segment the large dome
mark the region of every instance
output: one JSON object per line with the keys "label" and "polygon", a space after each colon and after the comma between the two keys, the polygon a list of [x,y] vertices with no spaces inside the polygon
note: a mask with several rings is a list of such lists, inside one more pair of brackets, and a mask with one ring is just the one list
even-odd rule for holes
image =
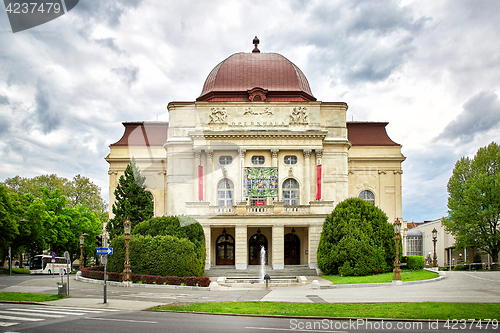
{"label": "large dome", "polygon": [[201,94],[196,101],[315,101],[316,99],[312,94],[307,78],[297,66],[280,54],[274,53],[261,53],[257,48],[251,53],[235,53],[217,65],[207,77]]}

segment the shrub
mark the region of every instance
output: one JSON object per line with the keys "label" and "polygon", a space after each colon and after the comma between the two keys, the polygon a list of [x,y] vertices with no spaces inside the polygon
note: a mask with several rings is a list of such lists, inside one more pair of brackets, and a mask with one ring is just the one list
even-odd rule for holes
{"label": "shrub", "polygon": [[395,256],[395,248],[393,226],[387,222],[387,217],[384,212],[374,205],[363,200],[355,198],[350,198],[338,204],[332,213],[326,217],[317,252],[319,268],[326,274],[340,274],[344,276],[352,275],[359,276],[383,272],[392,269]]}
{"label": "shrub", "polygon": [[[143,274],[131,274],[131,278],[134,283],[154,284],[161,285],[165,284],[174,285],[179,285],[183,284],[187,286],[195,286],[208,287],[210,283],[210,278],[205,276],[201,277],[187,276],[189,277],[167,276],[162,276]],[[104,266],[94,266],[92,267],[82,268],[82,276],[85,277],[94,279],[103,280],[104,272]],[[107,272],[109,281],[122,281],[122,273]]]}
{"label": "shrub", "polygon": [[199,223],[193,218],[185,216],[165,216],[163,217],[157,217],[142,222],[136,225],[133,229],[132,234],[147,236],[172,236],[181,239],[186,239],[192,242],[195,246],[198,257],[204,261],[206,256],[205,249],[205,237],[203,229]]}
{"label": "shrub", "polygon": [[422,256],[403,256],[401,262],[406,262],[407,264],[406,268],[410,270],[420,270],[424,268],[425,266],[425,258]]}
{"label": "shrub", "polygon": [[[144,274],[168,276],[201,276],[204,272],[204,258],[199,256],[192,242],[184,238],[180,239],[173,236],[153,236],[131,235],[129,254],[132,272],[136,274]],[[118,272],[122,272],[124,267],[125,255],[125,242],[123,236],[113,238],[110,245],[113,248],[114,254],[108,258],[108,267],[109,271]]]}

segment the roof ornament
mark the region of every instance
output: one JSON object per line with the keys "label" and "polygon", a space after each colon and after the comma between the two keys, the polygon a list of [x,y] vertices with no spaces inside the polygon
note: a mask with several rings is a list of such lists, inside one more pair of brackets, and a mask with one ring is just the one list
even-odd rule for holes
{"label": "roof ornament", "polygon": [[259,44],[259,40],[256,35],[254,39],[253,38],[254,49],[252,52],[253,53],[260,53],[260,51],[257,46]]}

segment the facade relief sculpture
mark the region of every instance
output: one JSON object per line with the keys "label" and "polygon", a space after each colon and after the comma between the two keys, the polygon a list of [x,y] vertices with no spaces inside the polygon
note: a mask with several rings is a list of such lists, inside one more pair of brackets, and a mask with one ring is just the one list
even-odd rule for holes
{"label": "facade relief sculpture", "polygon": [[211,113],[209,116],[210,119],[209,124],[222,124],[226,123],[227,113],[224,107],[220,109],[217,107],[212,107],[211,109]]}
{"label": "facade relief sculpture", "polygon": [[307,112],[306,107],[295,107],[291,113],[290,118],[290,124],[308,124]]}
{"label": "facade relief sculpture", "polygon": [[272,110],[268,107],[263,108],[263,110],[261,111],[254,111],[252,107],[247,107],[243,115],[273,115],[273,114]]}

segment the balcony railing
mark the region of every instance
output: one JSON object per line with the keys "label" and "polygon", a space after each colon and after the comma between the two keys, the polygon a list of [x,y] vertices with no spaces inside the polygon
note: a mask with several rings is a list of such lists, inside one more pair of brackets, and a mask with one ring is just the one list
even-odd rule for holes
{"label": "balcony railing", "polygon": [[191,202],[186,205],[186,214],[191,215],[206,215],[213,216],[224,215],[228,216],[253,215],[305,215],[330,214],[334,208],[333,201],[311,201],[309,205],[296,205],[292,206],[284,205],[283,202],[276,202],[272,205],[263,205],[253,206],[247,205],[244,201],[234,206],[210,206],[208,202]]}

